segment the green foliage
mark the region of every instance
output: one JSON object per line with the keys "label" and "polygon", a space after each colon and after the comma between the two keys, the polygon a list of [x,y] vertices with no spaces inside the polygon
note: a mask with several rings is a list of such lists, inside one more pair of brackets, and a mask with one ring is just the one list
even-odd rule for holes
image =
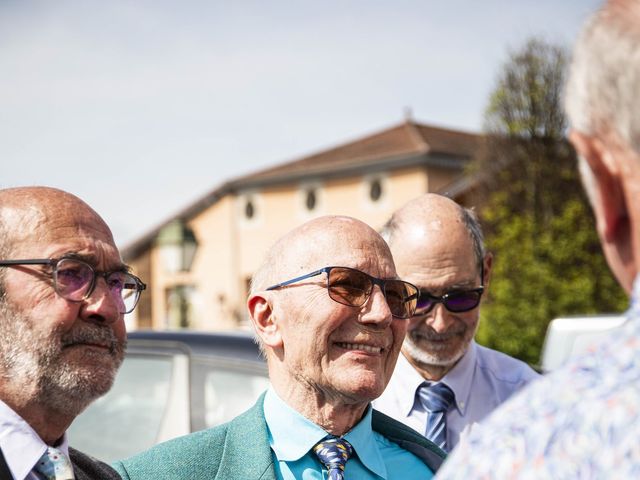
{"label": "green foliage", "polygon": [[470,169],[482,179],[476,193],[488,250],[494,253],[494,267],[488,295],[483,305],[478,342],[537,365],[548,321],[559,316],[619,311],[626,307],[626,297],[609,272],[601,251],[590,209],[581,187],[573,151],[563,138],[566,125],[560,102],[566,56],[562,49],[535,39],[529,41],[521,51],[513,54],[500,76],[486,113],[487,142]]}

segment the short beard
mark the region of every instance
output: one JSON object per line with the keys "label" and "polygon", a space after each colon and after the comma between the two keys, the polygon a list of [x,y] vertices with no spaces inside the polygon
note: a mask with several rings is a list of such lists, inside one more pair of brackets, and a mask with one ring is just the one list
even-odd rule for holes
{"label": "short beard", "polygon": [[[421,337],[426,339],[437,338],[445,338],[452,335],[451,333],[439,334],[432,332],[425,333],[425,332],[418,330],[407,331],[403,344],[403,350],[405,354],[419,364],[427,366],[450,367],[456,364],[465,353],[475,333],[475,330],[470,338],[462,343],[458,349],[450,353],[441,352],[436,350],[432,351],[426,351],[419,341]],[[464,335],[467,336],[469,332],[465,331]]]}
{"label": "short beard", "polygon": [[[71,331],[61,334],[58,330],[48,331],[34,329],[33,320],[24,315],[14,311],[8,306],[6,301],[0,301],[0,365],[3,375],[2,381],[8,384],[13,384],[13,389],[22,392],[18,403],[39,403],[47,408],[65,415],[76,416],[86,408],[92,401],[106,393],[111,387],[118,369],[123,360],[126,343],[119,343],[111,328],[81,321],[76,324]],[[86,341],[109,342],[109,353],[113,361],[110,366],[105,367],[103,358],[96,359],[94,355],[105,355],[87,351],[83,365],[65,362],[61,359],[64,347],[73,343]]]}

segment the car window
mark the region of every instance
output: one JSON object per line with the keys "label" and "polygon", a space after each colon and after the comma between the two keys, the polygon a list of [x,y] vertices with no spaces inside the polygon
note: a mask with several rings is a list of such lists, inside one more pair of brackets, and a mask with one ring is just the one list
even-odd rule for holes
{"label": "car window", "polygon": [[97,400],[75,420],[68,432],[70,444],[75,447],[108,462],[119,459],[125,458],[154,445],[160,428],[169,395],[173,361],[171,356],[149,356],[143,357],[131,355],[126,357],[110,392]]}
{"label": "car window", "polygon": [[195,431],[215,426],[228,421],[250,408],[256,401],[260,394],[268,388],[269,382],[264,369],[255,369],[227,363],[208,361],[194,361],[192,368],[192,429]]}

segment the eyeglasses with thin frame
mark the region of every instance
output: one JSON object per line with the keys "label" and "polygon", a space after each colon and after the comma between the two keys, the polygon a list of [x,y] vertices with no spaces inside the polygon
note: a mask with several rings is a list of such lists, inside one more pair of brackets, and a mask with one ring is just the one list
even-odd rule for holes
{"label": "eyeglasses with thin frame", "polygon": [[481,263],[480,272],[481,286],[470,289],[457,289],[449,291],[440,296],[435,296],[425,290],[420,289],[416,310],[414,316],[420,316],[425,315],[431,311],[437,303],[442,303],[447,310],[454,313],[463,313],[474,309],[479,305],[484,289],[483,281],[484,277],[484,265]]}
{"label": "eyeglasses with thin frame", "polygon": [[132,312],[137,304],[142,291],[146,289],[146,285],[136,276],[124,270],[119,270],[107,272],[96,271],[93,267],[84,261],[75,258],[63,257],[58,259],[36,259],[0,260],[0,267],[9,267],[21,265],[46,265],[52,267],[53,288],[59,296],[71,302],[80,302],[90,297],[95,288],[98,276],[104,278],[110,294],[118,305],[119,313],[126,314]]}
{"label": "eyeglasses with thin frame", "polygon": [[418,289],[410,283],[395,279],[379,279],[359,270],[349,267],[329,266],[304,275],[270,286],[265,290],[275,290],[301,281],[305,279],[310,278],[326,273],[327,277],[326,287],[330,298],[340,304],[355,307],[360,307],[365,304],[371,295],[375,285],[379,286],[382,291],[391,312],[394,317],[402,319],[410,318],[414,314],[418,295]]}

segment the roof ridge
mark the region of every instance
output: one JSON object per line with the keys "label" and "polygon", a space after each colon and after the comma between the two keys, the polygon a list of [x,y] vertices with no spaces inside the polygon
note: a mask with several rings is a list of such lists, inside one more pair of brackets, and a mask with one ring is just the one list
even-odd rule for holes
{"label": "roof ridge", "polygon": [[430,146],[420,131],[417,127],[417,123],[408,117],[405,122],[405,126],[408,128],[408,132],[411,140],[415,142],[416,146],[422,150],[426,151],[430,150]]}

